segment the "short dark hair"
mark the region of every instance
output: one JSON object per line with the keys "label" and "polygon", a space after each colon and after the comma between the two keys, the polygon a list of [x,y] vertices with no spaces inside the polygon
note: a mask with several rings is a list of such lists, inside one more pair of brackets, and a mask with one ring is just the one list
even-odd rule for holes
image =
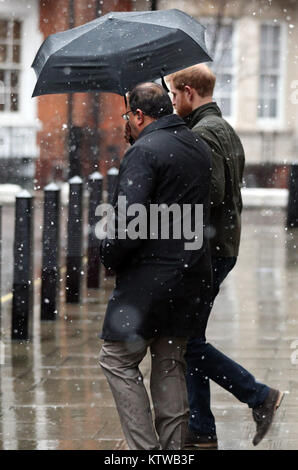
{"label": "short dark hair", "polygon": [[147,82],[140,84],[136,85],[129,95],[129,101],[130,109],[134,112],[138,109],[142,110],[144,114],[155,119],[157,119],[163,116],[169,115],[173,113],[173,108],[171,100],[169,96],[162,86],[152,82]]}

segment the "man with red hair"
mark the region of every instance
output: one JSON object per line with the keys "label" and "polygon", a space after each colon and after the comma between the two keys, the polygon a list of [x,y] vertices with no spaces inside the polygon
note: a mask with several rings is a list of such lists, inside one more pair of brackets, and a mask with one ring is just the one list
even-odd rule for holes
{"label": "man with red hair", "polygon": [[[219,291],[220,285],[236,263],[239,249],[241,226],[242,201],[240,187],[242,180],[245,159],[242,144],[234,129],[223,119],[221,111],[212,98],[216,77],[206,65],[200,64],[180,71],[168,76],[173,105],[179,115],[193,132],[207,143],[212,152],[211,202],[209,235],[211,248],[213,275],[213,302]],[[209,379],[213,380],[251,408],[256,426],[256,432],[252,444],[257,445],[266,434],[283,396],[281,392],[256,381],[251,373],[206,342],[205,332],[203,329],[201,337],[192,338],[188,342],[186,358],[187,362],[187,382],[190,410],[189,432],[186,440],[188,447],[196,446],[200,448],[217,448],[217,441],[215,420],[210,408],[210,388]],[[200,313],[205,317],[205,328],[206,328],[211,307]]]}

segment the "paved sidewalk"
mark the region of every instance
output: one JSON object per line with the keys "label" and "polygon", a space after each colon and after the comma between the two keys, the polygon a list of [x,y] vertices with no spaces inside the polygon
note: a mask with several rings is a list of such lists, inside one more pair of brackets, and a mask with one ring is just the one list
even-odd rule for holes
{"label": "paved sidewalk", "polygon": [[[122,449],[123,437],[113,399],[105,379],[98,365],[98,356],[101,342],[97,337],[103,318],[106,304],[113,285],[113,279],[102,279],[102,289],[85,292],[82,306],[66,305],[62,300],[59,319],[55,322],[39,322],[39,299],[36,295],[34,318],[34,340],[29,343],[10,342],[11,305],[8,299],[2,306],[2,325],[5,348],[5,364],[0,366],[1,378],[0,415],[0,449]],[[257,378],[274,387],[289,391],[269,434],[256,449],[298,449],[298,343],[298,233],[289,236],[283,225],[284,212],[265,210],[244,212],[242,245],[238,264],[224,284],[217,300],[208,329],[208,338],[210,342],[254,373]],[[212,384],[212,408],[217,420],[217,430],[220,449],[255,449],[251,442],[254,432],[251,411],[227,392]],[[149,374],[149,361],[148,356],[141,366],[147,385]]]}

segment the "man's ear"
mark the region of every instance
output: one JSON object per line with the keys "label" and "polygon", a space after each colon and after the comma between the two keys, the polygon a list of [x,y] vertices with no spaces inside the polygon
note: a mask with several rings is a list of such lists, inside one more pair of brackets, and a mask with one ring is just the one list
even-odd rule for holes
{"label": "man's ear", "polygon": [[138,108],[136,111],[137,121],[139,125],[142,125],[144,122],[144,114],[142,110]]}
{"label": "man's ear", "polygon": [[187,97],[191,102],[193,99],[193,88],[187,85],[185,85],[184,90],[186,93]]}

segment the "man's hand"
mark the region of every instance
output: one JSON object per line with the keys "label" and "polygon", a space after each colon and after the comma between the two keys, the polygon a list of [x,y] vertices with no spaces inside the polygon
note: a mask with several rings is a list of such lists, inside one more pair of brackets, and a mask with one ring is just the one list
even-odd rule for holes
{"label": "man's hand", "polygon": [[124,134],[124,138],[127,143],[129,143],[129,140],[131,136],[131,130],[129,122],[126,122],[125,127]]}
{"label": "man's hand", "polygon": [[129,122],[126,122],[124,133],[124,138],[126,142],[131,144],[131,146],[134,142],[134,140],[131,135],[131,130]]}

